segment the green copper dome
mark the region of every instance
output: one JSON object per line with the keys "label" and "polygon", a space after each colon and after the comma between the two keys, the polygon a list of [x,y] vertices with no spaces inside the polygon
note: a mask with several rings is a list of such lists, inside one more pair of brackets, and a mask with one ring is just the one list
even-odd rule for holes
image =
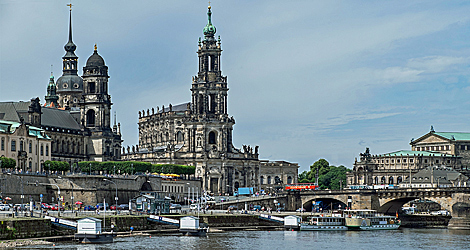
{"label": "green copper dome", "polygon": [[206,38],[207,37],[213,37],[216,32],[216,27],[212,24],[211,19],[212,12],[211,11],[211,6],[209,6],[208,9],[208,14],[207,12],[208,18],[208,24],[204,27],[203,32]]}

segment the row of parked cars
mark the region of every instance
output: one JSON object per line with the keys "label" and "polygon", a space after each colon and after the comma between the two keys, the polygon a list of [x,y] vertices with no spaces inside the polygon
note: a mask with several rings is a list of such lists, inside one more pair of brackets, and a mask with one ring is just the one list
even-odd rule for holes
{"label": "row of parked cars", "polygon": [[20,211],[24,211],[29,210],[29,204],[0,204],[0,211],[14,211],[12,210]]}

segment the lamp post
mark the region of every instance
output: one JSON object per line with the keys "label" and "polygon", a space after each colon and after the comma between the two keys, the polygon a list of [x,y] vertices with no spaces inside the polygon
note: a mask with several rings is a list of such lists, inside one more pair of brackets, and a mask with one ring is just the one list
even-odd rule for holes
{"label": "lamp post", "polygon": [[188,195],[187,199],[188,207],[189,208],[190,203],[189,205],[190,193],[190,183],[186,183],[188,186]]}
{"label": "lamp post", "polygon": [[89,175],[91,175],[91,169],[92,165],[91,167],[92,164],[90,162],[89,167]]}
{"label": "lamp post", "polygon": [[108,179],[104,179],[102,180],[110,182],[114,184],[116,188],[115,204],[116,208],[115,206],[116,216],[117,214],[117,210],[118,208],[117,203],[118,199],[117,190],[117,184],[115,182]]}

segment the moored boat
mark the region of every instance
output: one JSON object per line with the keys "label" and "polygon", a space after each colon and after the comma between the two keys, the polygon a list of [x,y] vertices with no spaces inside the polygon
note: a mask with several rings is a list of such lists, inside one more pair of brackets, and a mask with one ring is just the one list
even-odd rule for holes
{"label": "moored boat", "polygon": [[345,218],[341,215],[343,214],[321,214],[317,216],[308,217],[308,221],[306,222],[300,223],[300,230],[303,231],[341,231],[348,230],[348,229],[345,225]]}
{"label": "moored boat", "polygon": [[385,215],[377,212],[376,210],[345,210],[343,214],[345,219],[345,226],[350,230],[391,230],[398,229],[401,224],[397,217]]}

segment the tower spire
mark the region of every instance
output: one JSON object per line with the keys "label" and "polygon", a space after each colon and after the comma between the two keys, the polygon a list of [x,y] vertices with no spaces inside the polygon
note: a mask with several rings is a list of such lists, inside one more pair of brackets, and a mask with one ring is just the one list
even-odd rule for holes
{"label": "tower spire", "polygon": [[72,7],[73,5],[71,3],[66,5],[70,7],[69,22],[69,42],[72,42],[72,21],[71,17]]}
{"label": "tower spire", "polygon": [[208,17],[208,22],[206,26],[204,27],[203,32],[205,36],[205,40],[212,40],[214,39],[214,35],[216,32],[216,27],[212,24],[211,17],[212,13],[211,11],[211,7],[209,4],[208,9],[207,15]]}

